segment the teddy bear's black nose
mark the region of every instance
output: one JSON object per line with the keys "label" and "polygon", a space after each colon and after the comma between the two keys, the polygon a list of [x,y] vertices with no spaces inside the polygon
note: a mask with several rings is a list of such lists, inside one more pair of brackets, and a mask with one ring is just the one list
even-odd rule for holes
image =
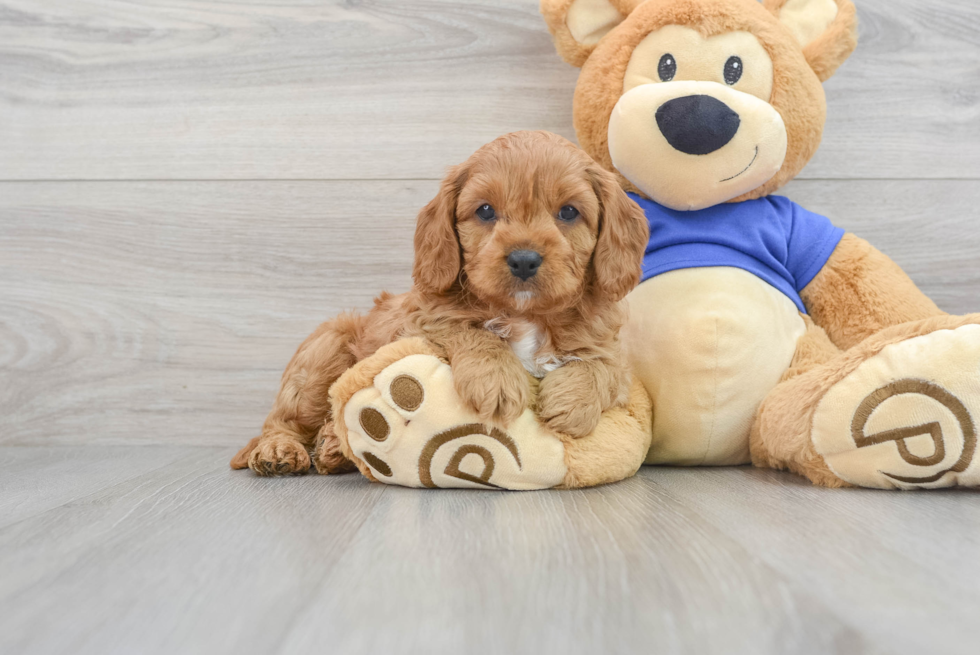
{"label": "teddy bear's black nose", "polygon": [[694,95],[671,100],[662,105],[656,112],[656,120],[661,132],[672,147],[681,152],[693,155],[706,155],[721,149],[733,139],[740,126],[740,119],[737,113],[724,103],[710,96],[704,95]]}
{"label": "teddy bear's black nose", "polygon": [[539,253],[529,250],[515,250],[508,255],[507,259],[507,263],[513,275],[525,281],[536,275],[543,261],[543,257]]}

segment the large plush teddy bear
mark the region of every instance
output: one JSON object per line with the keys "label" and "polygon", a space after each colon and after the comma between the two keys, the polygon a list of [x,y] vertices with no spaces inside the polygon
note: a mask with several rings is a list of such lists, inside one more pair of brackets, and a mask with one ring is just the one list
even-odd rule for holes
{"label": "large plush teddy bear", "polygon": [[800,172],[820,144],[826,109],[822,86],[856,47],[856,14],[849,0],[605,0],[542,0],[542,9],[562,57],[582,69],[575,95],[574,120],[581,147],[616,174],[648,215],[652,232],[642,283],[629,299],[632,317],[625,334],[634,368],[655,405],[648,463],[691,465],[753,464],[795,470],[818,484],[898,488],[980,485],[974,416],[980,407],[980,316],[945,316],[890,259],[864,241],[786,199],[770,195]]}
{"label": "large plush teddy bear", "polygon": [[[891,260],[868,243],[782,197],[770,195],[800,172],[820,144],[826,109],[822,85],[856,47],[856,10],[849,0],[611,0],[542,0],[542,10],[561,56],[582,69],[575,95],[574,121],[581,147],[616,175],[649,217],[651,233],[641,284],[628,298],[630,316],[623,337],[637,380],[629,408],[604,418],[594,435],[574,441],[541,428],[530,410],[506,431],[477,424],[453,394],[450,368],[418,341],[394,343],[348,372],[332,389],[335,421],[345,454],[373,479],[413,486],[489,486],[527,488],[597,484],[629,476],[641,463],[685,465],[745,464],[790,469],[821,485],[890,488],[927,488],[980,485],[975,417],[980,411],[980,315],[957,317],[942,313]],[[380,443],[358,417],[375,406],[391,417]],[[409,400],[399,401],[396,381],[414,380]],[[381,471],[367,464],[374,459],[398,463]]]}

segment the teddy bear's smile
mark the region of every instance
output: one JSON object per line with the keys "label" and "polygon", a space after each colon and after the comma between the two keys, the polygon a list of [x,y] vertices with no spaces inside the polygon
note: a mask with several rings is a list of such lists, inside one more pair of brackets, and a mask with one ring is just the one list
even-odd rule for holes
{"label": "teddy bear's smile", "polygon": [[741,176],[749,170],[753,165],[758,158],[759,154],[759,148],[757,145],[752,159],[748,166],[735,176],[721,180],[721,182],[726,182],[734,179]]}

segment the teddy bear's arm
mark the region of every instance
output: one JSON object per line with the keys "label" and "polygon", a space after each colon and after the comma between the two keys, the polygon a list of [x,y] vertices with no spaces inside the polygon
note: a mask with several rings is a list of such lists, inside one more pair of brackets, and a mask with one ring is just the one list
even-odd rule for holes
{"label": "teddy bear's arm", "polygon": [[812,281],[802,290],[800,295],[813,321],[825,330],[833,343],[842,349],[847,349],[886,327],[944,314],[933,301],[920,291],[909,277],[897,264],[866,241],[849,232],[843,237],[828,261]]}

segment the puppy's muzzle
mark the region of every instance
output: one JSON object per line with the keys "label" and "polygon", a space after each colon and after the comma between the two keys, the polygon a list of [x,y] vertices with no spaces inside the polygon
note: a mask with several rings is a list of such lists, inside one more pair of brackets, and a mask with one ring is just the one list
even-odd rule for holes
{"label": "puppy's muzzle", "polygon": [[538,252],[530,250],[515,250],[510,253],[507,258],[507,263],[513,276],[525,281],[535,276],[543,262],[543,258]]}
{"label": "puppy's muzzle", "polygon": [[671,100],[663,104],[656,112],[656,121],[661,132],[672,147],[681,152],[692,155],[706,155],[719,150],[730,142],[738,131],[741,121],[739,115],[723,102],[708,95],[692,95]]}

